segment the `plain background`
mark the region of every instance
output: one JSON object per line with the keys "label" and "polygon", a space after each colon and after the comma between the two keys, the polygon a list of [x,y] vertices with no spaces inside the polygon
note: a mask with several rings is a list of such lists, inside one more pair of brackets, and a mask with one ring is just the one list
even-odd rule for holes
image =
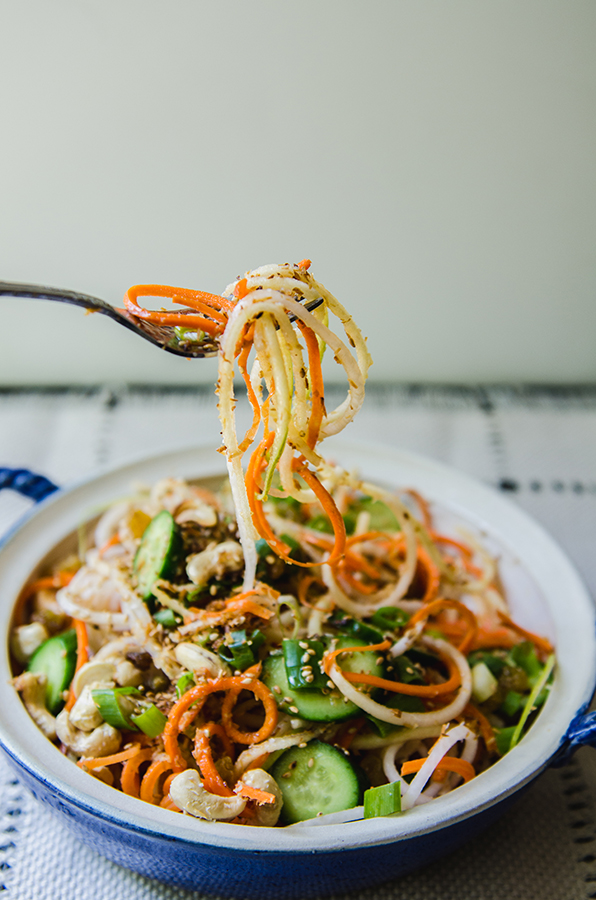
{"label": "plain background", "polygon": [[[0,0],[0,278],[85,290],[118,305],[129,284],[156,281],[218,292],[242,271],[267,262],[312,258],[314,274],[353,312],[367,334],[375,363],[370,376],[377,380],[457,382],[592,382],[596,380],[596,9],[595,0],[285,0],[19,0]],[[54,304],[2,298],[0,384],[213,381],[215,363],[190,363],[160,353],[107,320]]]}

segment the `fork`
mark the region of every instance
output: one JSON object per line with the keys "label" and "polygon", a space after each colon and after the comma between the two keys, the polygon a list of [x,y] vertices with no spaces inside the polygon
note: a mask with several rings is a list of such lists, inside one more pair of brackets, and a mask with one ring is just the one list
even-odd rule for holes
{"label": "fork", "polygon": [[[90,312],[96,312],[105,315],[157,347],[175,355],[187,358],[202,358],[215,356],[220,348],[217,339],[205,334],[201,340],[184,340],[178,337],[174,326],[161,325],[140,319],[124,310],[118,309],[101,299],[79,292],[58,288],[15,282],[0,281],[0,295],[38,299],[52,300],[81,307]],[[321,297],[305,304],[305,308],[312,311],[324,301]],[[196,312],[190,309],[182,311]],[[292,321],[296,318],[290,315]]]}

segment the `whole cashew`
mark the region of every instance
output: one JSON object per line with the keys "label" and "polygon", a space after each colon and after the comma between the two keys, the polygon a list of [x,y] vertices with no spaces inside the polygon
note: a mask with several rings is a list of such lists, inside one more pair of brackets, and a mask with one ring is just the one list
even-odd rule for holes
{"label": "whole cashew", "polygon": [[102,724],[90,732],[80,731],[71,724],[68,711],[64,709],[56,719],[56,732],[59,739],[77,755],[85,757],[97,757],[106,756],[118,751],[121,743],[121,734],[117,729],[106,723]]}
{"label": "whole cashew", "polygon": [[269,773],[262,769],[253,769],[246,772],[242,778],[242,782],[247,785],[267,792],[274,795],[276,799],[274,803],[258,805],[255,810],[255,816],[251,821],[252,825],[271,827],[277,824],[283,803],[283,795],[277,783]]}
{"label": "whole cashew", "polygon": [[[92,685],[86,684],[71,709],[69,715],[69,721],[71,725],[80,730],[86,732],[91,732],[104,721],[93,699],[92,692],[92,688],[105,686],[101,683],[95,683]],[[108,682],[107,686],[111,687],[112,683]]]}
{"label": "whole cashew", "polygon": [[46,737],[53,741],[56,736],[56,720],[46,707],[46,689],[47,679],[45,675],[41,673],[24,672],[14,680],[14,686],[22,695],[23,701],[31,717]]}
{"label": "whole cashew", "polygon": [[206,790],[197,771],[193,769],[188,769],[175,776],[170,785],[170,797],[178,807],[191,815],[210,821],[232,819],[241,814],[246,806],[246,800],[238,796],[224,797],[213,794]]}

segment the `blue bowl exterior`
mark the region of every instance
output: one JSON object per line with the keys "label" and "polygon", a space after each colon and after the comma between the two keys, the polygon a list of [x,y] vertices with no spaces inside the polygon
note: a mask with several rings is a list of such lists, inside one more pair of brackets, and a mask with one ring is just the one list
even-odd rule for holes
{"label": "blue bowl exterior", "polygon": [[10,755],[9,761],[21,780],[37,799],[59,814],[63,822],[77,839],[119,865],[162,882],[221,897],[255,900],[302,900],[370,888],[410,872],[451,852],[474,837],[504,813],[519,794],[513,794],[480,813],[427,834],[380,845],[326,852],[298,853],[239,851],[176,840],[123,825],[77,804],[58,792],[50,782],[37,777]]}

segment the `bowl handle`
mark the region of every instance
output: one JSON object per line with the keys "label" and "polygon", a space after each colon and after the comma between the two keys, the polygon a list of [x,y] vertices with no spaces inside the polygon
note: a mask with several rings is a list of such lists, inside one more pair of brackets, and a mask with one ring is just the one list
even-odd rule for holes
{"label": "bowl handle", "polygon": [[578,714],[571,722],[562,744],[553,761],[553,765],[561,765],[567,762],[573,753],[579,748],[586,745],[596,747],[596,711]]}
{"label": "bowl handle", "polygon": [[0,467],[0,490],[6,488],[14,490],[23,495],[37,502],[39,502],[58,490],[58,486],[43,476],[26,469],[16,469]]}

